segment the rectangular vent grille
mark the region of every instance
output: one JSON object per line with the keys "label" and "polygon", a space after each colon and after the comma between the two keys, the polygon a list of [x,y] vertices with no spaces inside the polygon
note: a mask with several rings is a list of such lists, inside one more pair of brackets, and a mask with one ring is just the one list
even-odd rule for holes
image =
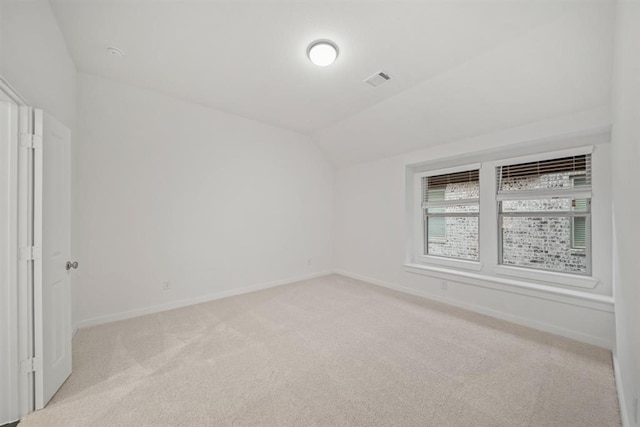
{"label": "rectangular vent grille", "polygon": [[373,87],[377,87],[388,81],[391,78],[386,72],[381,70],[382,71],[380,71],[365,79],[364,82],[368,84]]}

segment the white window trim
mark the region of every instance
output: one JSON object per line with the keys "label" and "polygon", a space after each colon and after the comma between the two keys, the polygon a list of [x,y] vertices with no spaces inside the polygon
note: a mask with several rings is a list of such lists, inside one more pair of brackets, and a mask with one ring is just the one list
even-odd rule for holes
{"label": "white window trim", "polygon": [[536,154],[500,159],[492,162],[495,167],[504,166],[515,164],[526,163],[538,161],[552,160],[558,158],[583,155],[592,154],[594,150],[593,146],[585,146],[581,147],[562,150],[552,151]]}
{"label": "white window trim", "polygon": [[[422,255],[424,246],[424,233],[422,197],[422,178],[427,177],[469,171],[477,169],[481,170],[482,163],[473,163],[442,169],[437,169],[416,173],[414,173],[414,186],[413,205],[414,209],[413,228],[413,257],[416,262],[425,265],[445,266],[465,270],[480,271],[483,265],[478,261],[428,255]],[[480,198],[456,201],[458,204],[472,201],[480,206]],[[480,252],[480,241],[478,241],[478,249]],[[477,238],[480,240],[480,231]]]}
{"label": "white window trim", "polygon": [[417,260],[420,264],[429,265],[433,265],[450,267],[465,270],[475,271],[479,271],[482,269],[482,265],[479,261],[475,261],[453,258],[447,257],[443,257],[431,255],[417,255]]}
{"label": "white window trim", "polygon": [[593,289],[599,283],[599,279],[589,276],[580,275],[551,271],[537,270],[528,268],[503,265],[499,265],[494,268],[495,275],[532,280],[553,284],[559,284],[584,288]]}
{"label": "white window trim", "polygon": [[470,170],[480,169],[482,163],[473,163],[469,164],[447,168],[430,170],[423,172],[415,174],[418,175],[420,179],[424,177],[428,177],[447,174],[451,174],[461,172],[472,171]]}
{"label": "white window trim", "polygon": [[584,191],[579,191],[572,189],[568,189],[564,190],[545,190],[537,191],[534,193],[530,191],[512,191],[507,194],[496,194],[496,201],[507,201],[548,199],[555,198],[565,198],[588,199],[592,199],[592,193],[591,189]]}
{"label": "white window trim", "polygon": [[596,294],[584,291],[561,288],[555,283],[541,284],[508,278],[491,276],[480,273],[455,271],[449,269],[432,266],[426,266],[413,263],[406,263],[402,266],[406,272],[431,277],[477,286],[485,287],[525,295],[541,297],[545,295],[551,300],[565,302],[582,306],[595,308],[613,313],[614,308],[613,297],[605,295]]}

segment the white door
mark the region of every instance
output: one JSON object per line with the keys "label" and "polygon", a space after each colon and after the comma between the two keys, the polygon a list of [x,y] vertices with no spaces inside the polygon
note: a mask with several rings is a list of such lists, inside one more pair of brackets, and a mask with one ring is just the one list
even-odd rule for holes
{"label": "white door", "polygon": [[69,269],[67,264],[70,259],[70,176],[71,172],[70,155],[70,131],[56,120],[39,110],[34,110],[34,133],[37,139],[42,135],[42,149],[34,149],[34,247],[41,246],[41,256],[34,263],[34,322],[35,356],[42,364],[35,369],[35,409],[42,409],[69,376],[72,369],[72,342],[70,277],[73,268]]}

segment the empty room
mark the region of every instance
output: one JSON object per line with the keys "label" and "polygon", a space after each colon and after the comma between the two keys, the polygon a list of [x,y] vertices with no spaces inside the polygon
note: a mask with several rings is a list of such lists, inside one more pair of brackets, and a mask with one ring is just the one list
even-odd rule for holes
{"label": "empty room", "polygon": [[0,0],[0,427],[83,426],[595,426],[640,427],[640,226],[640,0],[418,0]]}

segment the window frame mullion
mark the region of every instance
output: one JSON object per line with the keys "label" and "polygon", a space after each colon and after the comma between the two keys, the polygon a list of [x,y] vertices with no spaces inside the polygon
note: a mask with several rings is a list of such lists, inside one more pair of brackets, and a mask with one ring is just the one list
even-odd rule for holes
{"label": "window frame mullion", "polygon": [[480,201],[480,197],[476,198],[467,199],[451,200],[445,200],[430,202],[422,202],[422,209],[435,208],[440,208],[440,207],[444,208],[454,206],[466,206],[479,205]]}
{"label": "window frame mullion", "polygon": [[581,212],[583,211],[546,211],[542,212],[536,211],[519,211],[517,212],[499,212],[500,215],[506,217],[571,217],[586,217],[590,215],[589,211]]}
{"label": "window frame mullion", "polygon": [[480,213],[478,212],[453,212],[449,213],[445,212],[441,213],[428,213],[425,208],[424,213],[425,218],[432,217],[479,217]]}

